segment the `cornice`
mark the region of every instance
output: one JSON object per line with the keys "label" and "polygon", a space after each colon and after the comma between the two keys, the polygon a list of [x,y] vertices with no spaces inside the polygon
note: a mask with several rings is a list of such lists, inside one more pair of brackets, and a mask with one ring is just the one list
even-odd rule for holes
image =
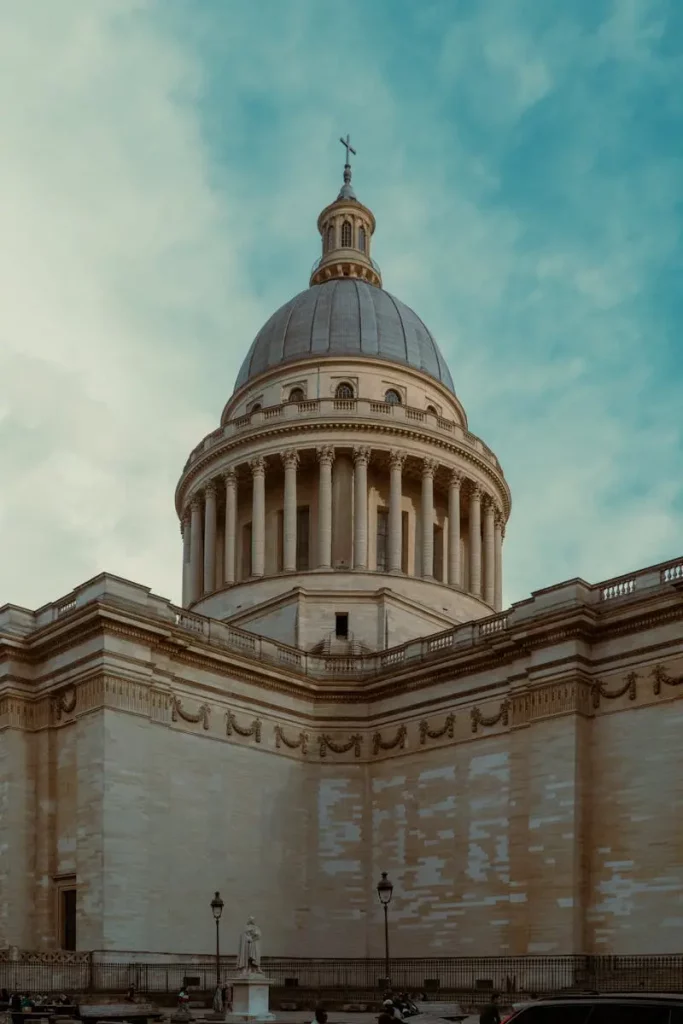
{"label": "cornice", "polygon": [[183,471],[175,491],[175,508],[180,519],[191,487],[201,473],[213,462],[218,461],[227,454],[238,449],[269,438],[280,438],[290,435],[296,435],[298,448],[306,447],[306,435],[332,431],[370,433],[415,440],[459,457],[475,466],[494,482],[502,497],[505,520],[509,518],[511,510],[511,493],[503,472],[498,470],[465,443],[460,444],[453,440],[420,430],[407,424],[394,421],[386,423],[360,419],[351,421],[342,419],[301,421],[295,420],[269,424],[219,442],[208,451],[200,454],[192,465]]}
{"label": "cornice", "polygon": [[[593,648],[602,641],[641,632],[661,624],[683,620],[683,604],[677,594],[661,596],[653,610],[633,615],[633,607],[620,606],[628,614],[624,622],[617,621],[617,609],[611,609],[607,622],[599,612],[606,606],[583,605],[517,624],[474,647],[440,650],[423,659],[391,664],[375,675],[315,678],[304,676],[287,664],[271,665],[227,647],[210,644],[200,636],[150,616],[138,615],[98,600],[81,611],[43,628],[36,637],[26,637],[20,662],[36,665],[97,637],[118,636],[145,647],[152,646],[173,665],[188,666],[252,686],[257,690],[285,695],[308,703],[367,704],[432,688],[443,682],[454,682],[466,676],[475,677],[511,664],[535,650],[549,648],[570,640]],[[125,657],[118,653],[99,650],[60,668],[59,677],[63,679],[78,665],[90,663],[94,657]],[[632,649],[594,661],[577,651],[568,656],[570,661],[598,665],[632,656]],[[642,654],[661,648],[659,643],[638,648]],[[19,678],[22,686],[35,686],[35,680]],[[550,663],[560,664],[568,659],[564,656]],[[475,686],[487,687],[483,680]]]}

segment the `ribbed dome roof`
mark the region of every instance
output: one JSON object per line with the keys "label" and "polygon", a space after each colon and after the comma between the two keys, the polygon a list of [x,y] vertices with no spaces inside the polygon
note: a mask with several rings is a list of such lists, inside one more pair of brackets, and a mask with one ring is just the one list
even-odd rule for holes
{"label": "ribbed dome roof", "polygon": [[313,286],[296,296],[274,313],[257,335],[242,365],[235,384],[235,391],[257,375],[281,364],[310,356],[321,357],[365,356],[378,358],[413,367],[430,375],[454,392],[451,375],[432,335],[418,316],[409,308],[384,290],[357,279],[340,278]]}

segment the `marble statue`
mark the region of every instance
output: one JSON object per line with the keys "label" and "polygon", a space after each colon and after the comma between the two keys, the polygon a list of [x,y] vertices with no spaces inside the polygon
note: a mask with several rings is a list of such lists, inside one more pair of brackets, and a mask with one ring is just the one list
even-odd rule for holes
{"label": "marble statue", "polygon": [[261,972],[261,932],[253,917],[249,917],[245,928],[240,937],[237,960],[237,968],[244,973]]}

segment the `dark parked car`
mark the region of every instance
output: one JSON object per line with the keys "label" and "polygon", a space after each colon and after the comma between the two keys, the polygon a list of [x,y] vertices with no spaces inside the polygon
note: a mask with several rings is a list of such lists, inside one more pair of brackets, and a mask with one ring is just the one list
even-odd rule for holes
{"label": "dark parked car", "polygon": [[597,995],[584,994],[580,995],[539,999],[516,1010],[507,1020],[516,1024],[683,1024],[683,995],[667,994],[607,994]]}

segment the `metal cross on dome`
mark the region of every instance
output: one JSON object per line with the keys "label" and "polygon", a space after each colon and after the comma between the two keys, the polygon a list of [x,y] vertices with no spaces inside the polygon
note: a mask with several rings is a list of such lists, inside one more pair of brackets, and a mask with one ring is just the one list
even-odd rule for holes
{"label": "metal cross on dome", "polygon": [[340,136],[340,141],[346,150],[346,166],[350,166],[349,152],[356,156],[356,150],[351,146],[350,139],[350,134],[347,133],[346,139]]}

